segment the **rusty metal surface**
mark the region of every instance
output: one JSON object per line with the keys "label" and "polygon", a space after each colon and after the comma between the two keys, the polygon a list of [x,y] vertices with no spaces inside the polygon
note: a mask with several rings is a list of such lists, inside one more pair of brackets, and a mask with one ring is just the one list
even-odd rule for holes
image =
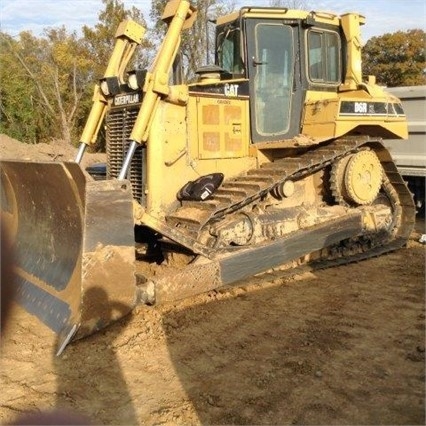
{"label": "rusty metal surface", "polygon": [[[72,163],[39,163],[19,161],[1,161],[1,185],[2,215],[12,242],[17,302],[60,335],[59,341],[70,338],[70,331],[80,328],[75,337],[81,337],[126,314],[133,306],[135,297],[134,250],[131,191],[127,182],[117,185],[101,182],[88,182],[78,164]],[[119,270],[126,279],[118,279],[115,273],[108,274],[110,270]],[[106,299],[115,308],[106,313],[104,305]]]}

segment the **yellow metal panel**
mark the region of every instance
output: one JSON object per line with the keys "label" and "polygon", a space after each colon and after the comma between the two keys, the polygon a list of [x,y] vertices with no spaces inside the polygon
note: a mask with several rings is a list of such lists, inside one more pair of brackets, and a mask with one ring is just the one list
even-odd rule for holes
{"label": "yellow metal panel", "polygon": [[[340,93],[308,92],[304,112],[302,133],[316,139],[334,138],[349,134],[357,129],[362,133],[384,138],[406,138],[407,128],[405,115],[397,115],[391,107],[388,113],[381,113],[394,101],[381,90],[380,94],[377,89],[370,94],[365,90],[360,90]],[[354,113],[345,113],[340,110],[342,102],[354,103]]]}
{"label": "yellow metal panel", "polygon": [[199,144],[198,149],[200,159],[219,158],[236,158],[248,155],[248,122],[246,116],[248,109],[248,100],[225,99],[214,97],[198,97],[197,101],[198,121],[197,119]]}
{"label": "yellow metal panel", "polygon": [[130,20],[125,20],[120,23],[117,29],[115,36],[117,38],[123,36],[125,36],[136,43],[141,44],[146,30],[143,26],[134,21]]}
{"label": "yellow metal panel", "polygon": [[[194,180],[201,176],[214,172],[223,172],[227,179],[237,175],[248,169],[255,167],[256,160],[254,156],[235,157],[221,158],[214,152],[210,153],[211,158],[201,159],[198,154],[198,148],[208,154],[210,152],[204,149],[204,140],[198,138],[199,113],[203,110],[191,96],[188,105],[182,106],[161,101],[155,113],[147,144],[152,148],[148,150],[147,167],[147,184],[146,188],[147,202],[146,212],[157,218],[163,217],[177,202],[176,194],[180,188],[189,181]],[[249,141],[241,137],[234,137],[231,125],[223,126],[228,132],[223,131],[216,125],[204,125],[211,129],[204,132],[208,141],[210,150],[214,148],[216,143],[221,154],[248,151]],[[235,106],[239,105],[244,109],[244,101],[237,100]],[[224,105],[215,104],[224,115]],[[155,148],[150,145],[155,143]]]}
{"label": "yellow metal panel", "polygon": [[224,123],[225,125],[229,125],[235,123],[241,123],[242,119],[242,111],[241,106],[231,105],[225,105],[224,108]]}
{"label": "yellow metal panel", "polygon": [[229,133],[225,133],[225,150],[227,153],[238,152],[242,151],[242,139],[240,138],[233,138]]}
{"label": "yellow metal panel", "polygon": [[190,7],[185,18],[182,14],[180,17],[185,19],[182,29],[187,29],[191,28],[196,19],[197,14],[196,9],[193,5],[191,5],[189,1],[185,0],[169,0],[166,4],[162,16],[162,20],[167,23],[177,14],[182,3],[184,3]]}
{"label": "yellow metal panel", "polygon": [[219,106],[217,105],[203,105],[202,110],[202,123],[205,125],[219,125]]}
{"label": "yellow metal panel", "polygon": [[221,136],[219,132],[203,132],[202,135],[202,149],[205,154],[204,156],[206,157],[210,157],[210,153],[212,153],[212,156],[215,157],[220,156],[220,151],[221,145],[220,136]]}
{"label": "yellow metal panel", "polygon": [[269,9],[265,7],[244,7],[239,12],[235,12],[231,14],[220,17],[217,20],[217,25],[222,25],[229,22],[233,22],[241,16],[244,18],[264,19],[270,18],[278,20],[283,19],[305,19],[309,17],[315,20],[316,22],[321,23],[338,26],[340,25],[340,17],[337,15],[329,12],[313,11],[303,11],[298,9],[276,8]]}

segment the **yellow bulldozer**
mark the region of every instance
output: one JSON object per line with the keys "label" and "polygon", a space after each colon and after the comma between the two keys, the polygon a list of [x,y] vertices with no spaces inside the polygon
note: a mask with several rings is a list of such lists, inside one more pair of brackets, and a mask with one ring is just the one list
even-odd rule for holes
{"label": "yellow bulldozer", "polygon": [[[2,218],[13,245],[16,295],[18,302],[60,335],[58,353],[72,340],[88,335],[130,312],[136,305],[168,302],[235,283],[268,270],[306,264],[334,265],[357,261],[404,247],[413,228],[415,215],[413,199],[381,139],[407,138],[407,121],[399,100],[375,84],[374,76],[362,77],[360,28],[365,19],[357,12],[339,16],[329,13],[278,8],[246,7],[216,20],[215,64],[199,68],[192,84],[183,82],[179,49],[182,31],[192,26],[197,12],[188,0],[170,0],[164,8],[163,19],[167,24],[167,33],[149,70],[129,70],[129,62],[144,37],[145,29],[134,21],[123,21],[117,30],[115,46],[103,77],[95,86],[92,109],[88,118],[75,162],[53,163],[1,161],[1,198]],[[105,127],[107,160],[105,179],[93,179],[79,165],[87,147],[96,141],[101,126]]]}

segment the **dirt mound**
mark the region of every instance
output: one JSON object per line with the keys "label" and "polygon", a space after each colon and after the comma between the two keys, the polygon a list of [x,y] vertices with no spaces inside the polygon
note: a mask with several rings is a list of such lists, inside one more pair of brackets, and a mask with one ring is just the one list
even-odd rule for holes
{"label": "dirt mound", "polygon": [[[5,160],[13,160],[44,161],[54,161],[59,162],[74,161],[78,150],[69,144],[61,140],[55,140],[50,144],[43,143],[35,144],[29,144],[23,143],[4,134],[0,134],[0,159]],[[100,153],[88,153],[86,152],[82,161],[82,167],[84,168],[92,164],[106,161],[106,154]]]}

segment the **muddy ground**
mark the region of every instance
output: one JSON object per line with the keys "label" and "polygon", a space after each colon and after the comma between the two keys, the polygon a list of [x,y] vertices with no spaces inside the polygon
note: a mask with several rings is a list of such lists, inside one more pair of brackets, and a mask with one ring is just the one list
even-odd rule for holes
{"label": "muddy ground", "polygon": [[36,319],[15,305],[6,335],[2,337],[0,424],[11,423],[28,411],[50,410],[56,407],[70,408],[87,416],[93,424],[291,424],[412,425],[425,423],[425,246],[417,242],[426,225],[420,218],[407,248],[367,261],[323,270],[301,273],[289,279],[269,274],[241,286],[158,307],[140,307],[129,316],[100,333],[71,344],[61,357],[54,357],[55,335]]}

